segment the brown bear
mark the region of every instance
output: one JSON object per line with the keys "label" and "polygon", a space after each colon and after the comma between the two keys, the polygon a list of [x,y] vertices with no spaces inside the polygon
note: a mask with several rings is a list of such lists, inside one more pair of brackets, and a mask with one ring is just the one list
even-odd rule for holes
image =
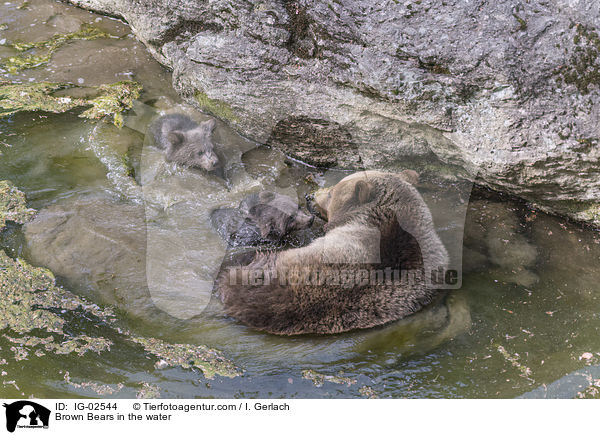
{"label": "brown bear", "polygon": [[161,117],[154,121],[150,127],[156,146],[161,149],[165,150],[166,160],[187,167],[219,172],[222,168],[222,162],[215,152],[211,137],[215,126],[215,120],[213,119],[198,124],[190,118],[181,114],[169,114]]}
{"label": "brown bear", "polygon": [[350,175],[331,188],[319,190],[315,196],[315,206],[327,221],[326,234],[304,247],[275,252],[258,252],[248,266],[224,268],[217,277],[215,288],[227,314],[254,328],[280,335],[313,334],[328,334],[383,325],[414,313],[435,300],[442,293],[429,281],[429,272],[447,269],[448,255],[434,228],[431,213],[419,193],[409,182],[415,180],[413,171],[397,174],[374,171],[366,171]]}
{"label": "brown bear", "polygon": [[229,247],[250,246],[261,244],[276,244],[282,241],[284,237],[294,232],[310,227],[315,217],[303,212],[296,201],[291,197],[270,191],[263,191],[249,195],[241,201],[238,208],[223,208],[214,210],[211,214],[211,223],[216,230],[228,243]]}

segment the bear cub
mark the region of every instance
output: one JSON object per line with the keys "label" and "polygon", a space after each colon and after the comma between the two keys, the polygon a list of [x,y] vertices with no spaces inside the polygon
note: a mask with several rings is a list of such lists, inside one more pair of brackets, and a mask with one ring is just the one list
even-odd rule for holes
{"label": "bear cub", "polygon": [[157,147],[165,151],[166,160],[190,168],[202,169],[208,171],[218,171],[222,166],[222,162],[215,152],[211,138],[215,125],[215,120],[211,119],[198,124],[186,115],[178,114],[171,114],[160,117],[151,124],[150,131]]}
{"label": "bear cub", "polygon": [[211,221],[213,226],[230,247],[247,246],[254,246],[262,244],[276,244],[281,242],[287,234],[310,227],[315,217],[303,212],[291,197],[270,191],[262,191],[250,195],[240,202],[238,208],[224,208],[214,210],[211,214]]}
{"label": "bear cub", "polygon": [[[280,335],[315,334],[329,334],[384,325],[417,312],[444,293],[427,279],[431,271],[444,270],[448,267],[448,254],[435,230],[430,210],[412,183],[418,179],[413,170],[398,174],[375,171],[357,172],[346,177],[333,187],[316,191],[314,208],[327,220],[326,235],[315,239],[307,246],[277,251],[256,252],[247,266],[240,268],[222,268],[215,282],[215,290],[228,315],[256,329]],[[384,275],[386,270],[399,272],[397,279]]]}

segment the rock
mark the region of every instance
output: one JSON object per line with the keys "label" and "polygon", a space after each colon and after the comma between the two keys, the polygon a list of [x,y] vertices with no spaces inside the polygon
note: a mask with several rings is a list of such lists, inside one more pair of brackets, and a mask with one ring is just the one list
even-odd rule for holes
{"label": "rock", "polygon": [[207,2],[172,1],[167,9],[159,0],[70,0],[78,6],[125,18],[156,59],[172,69],[175,90],[203,110],[224,119],[248,138],[278,146],[291,155],[316,164],[372,168],[393,167],[410,156],[424,158],[435,154],[445,164],[457,164],[479,174],[480,184],[520,196],[546,210],[600,225],[599,119],[600,115],[600,41],[596,27],[600,19],[600,3],[535,0],[518,4],[504,0],[479,4],[459,1],[426,0],[417,2],[342,0],[330,3],[298,0],[249,2],[222,0]]}
{"label": "rock", "polygon": [[461,290],[455,290],[444,296],[442,294],[438,301],[419,312],[379,329],[373,329],[366,334],[354,345],[353,350],[362,353],[368,353],[372,355],[378,355],[384,358],[390,358],[389,350],[391,346],[399,357],[424,352],[428,352],[442,344],[459,336],[469,331],[472,324],[471,312],[465,292]]}
{"label": "rock", "polygon": [[517,214],[511,208],[511,203],[503,203],[480,200],[470,202],[465,224],[463,259],[466,271],[490,269],[494,278],[506,282],[511,282],[526,287],[534,286],[540,279],[531,269],[535,269],[538,253],[535,245],[531,243],[523,233],[524,229],[520,223]]}
{"label": "rock", "polygon": [[40,211],[34,220],[25,225],[25,235],[30,256],[32,262],[49,268],[57,275],[63,278],[73,288],[79,289],[89,298],[105,304],[117,305],[134,315],[148,318],[148,313],[154,312],[154,305],[146,286],[146,231],[143,207],[92,196],[78,200],[71,199],[60,202]]}
{"label": "rock", "polygon": [[564,295],[572,309],[587,309],[597,297],[598,267],[600,263],[600,233],[596,231],[590,231],[580,225],[569,223],[564,223],[543,214],[538,214],[532,224],[532,236],[540,254],[538,264],[536,268],[546,287],[560,296]]}

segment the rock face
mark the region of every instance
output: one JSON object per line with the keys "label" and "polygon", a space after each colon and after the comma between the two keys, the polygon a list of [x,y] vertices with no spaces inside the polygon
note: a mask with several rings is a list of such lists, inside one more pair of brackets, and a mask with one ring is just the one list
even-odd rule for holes
{"label": "rock face", "polygon": [[335,0],[331,2],[281,0],[250,2],[235,0],[194,1],[170,0],[167,4],[157,0],[71,0],[76,5],[124,18],[157,59],[173,70],[174,88],[196,106],[225,120],[248,137],[280,148],[290,155],[314,164],[345,167],[394,168],[405,166],[407,158],[436,159],[477,173],[481,184],[525,198],[544,209],[600,225],[600,124],[600,39],[597,26],[600,21],[600,3],[575,0],[473,2],[458,0],[387,1],[374,3],[367,0]]}

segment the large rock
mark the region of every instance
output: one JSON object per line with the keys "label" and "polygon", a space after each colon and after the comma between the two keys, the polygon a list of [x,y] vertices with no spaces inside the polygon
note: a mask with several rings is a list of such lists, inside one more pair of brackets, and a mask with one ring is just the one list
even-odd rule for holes
{"label": "large rock", "polygon": [[200,108],[226,120],[243,134],[263,143],[268,143],[310,163],[347,167],[394,168],[404,165],[408,155],[425,158],[435,155],[443,161],[479,172],[479,182],[494,189],[515,194],[551,211],[600,225],[600,172],[598,143],[600,135],[600,38],[595,27],[600,21],[600,3],[577,0],[469,2],[460,0],[387,1],[341,0],[330,2],[279,0],[248,2],[233,0],[195,1],[177,0],[71,0],[77,5],[124,18],[157,59],[172,69],[175,89]]}

